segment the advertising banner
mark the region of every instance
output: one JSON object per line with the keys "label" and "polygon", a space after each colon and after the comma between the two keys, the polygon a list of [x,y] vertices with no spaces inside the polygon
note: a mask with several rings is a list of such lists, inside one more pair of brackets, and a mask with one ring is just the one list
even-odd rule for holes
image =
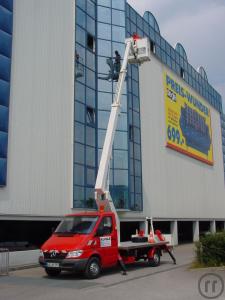
{"label": "advertising banner", "polygon": [[183,86],[174,79],[173,76],[166,72],[164,72],[164,89],[166,126],[166,146],[210,165],[213,165],[213,148],[212,141],[211,118],[209,107],[202,101],[194,96],[189,89]]}

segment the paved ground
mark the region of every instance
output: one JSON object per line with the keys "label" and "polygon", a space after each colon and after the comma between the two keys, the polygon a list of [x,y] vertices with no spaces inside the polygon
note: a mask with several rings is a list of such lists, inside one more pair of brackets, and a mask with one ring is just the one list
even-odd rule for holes
{"label": "paved ground", "polygon": [[[11,272],[9,276],[0,276],[0,300],[51,300],[62,300],[79,299],[86,300],[95,299],[102,300],[139,299],[141,300],[150,299],[154,300],[163,299],[173,300],[180,299],[184,300],[189,299],[204,299],[200,294],[198,290],[198,281],[200,277],[206,273],[212,272],[220,275],[225,282],[225,274],[224,270],[190,270],[189,265],[193,258],[193,245],[180,246],[175,249],[175,253],[177,260],[177,266],[172,264],[167,254],[164,254],[162,261],[161,266],[156,268],[147,267],[144,263],[137,263],[135,266],[129,267],[127,276],[121,276],[119,269],[105,271],[101,277],[95,280],[87,280],[78,275],[68,274],[62,274],[58,279],[51,279],[45,276],[44,270],[39,267],[35,268]],[[202,292],[207,296],[215,296],[221,291],[221,285],[220,278],[215,277],[205,277],[201,283]],[[224,291],[218,299],[225,299],[225,293]]]}

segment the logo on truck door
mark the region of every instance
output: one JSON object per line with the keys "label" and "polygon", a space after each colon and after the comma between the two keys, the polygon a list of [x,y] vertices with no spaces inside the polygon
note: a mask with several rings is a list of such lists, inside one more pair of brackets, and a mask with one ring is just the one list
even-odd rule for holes
{"label": "logo on truck door", "polygon": [[100,237],[100,247],[111,247],[111,236],[106,236],[104,237]]}

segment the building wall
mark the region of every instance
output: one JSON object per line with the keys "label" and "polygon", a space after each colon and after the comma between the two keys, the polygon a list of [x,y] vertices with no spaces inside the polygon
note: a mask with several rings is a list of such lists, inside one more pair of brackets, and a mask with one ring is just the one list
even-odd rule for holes
{"label": "building wall", "polygon": [[[223,174],[223,159],[221,139],[220,113],[210,106],[211,113],[214,166],[209,166],[201,162],[172,150],[166,148],[166,132],[163,81],[163,71],[170,71],[158,60],[153,56],[151,62],[144,64],[140,69],[141,118],[142,140],[143,193],[144,214],[148,216],[152,216],[156,218],[224,218],[225,206],[225,194]],[[204,102],[203,98],[192,90],[184,81],[174,74],[173,76],[177,82],[188,88],[192,94]]]}
{"label": "building wall", "polygon": [[14,0],[14,25],[13,30],[14,34],[12,60],[10,109],[9,124],[8,169],[7,186],[0,189],[0,213],[12,215],[61,215],[69,211],[72,205],[73,142],[73,115],[75,31],[75,2],[71,0],[64,1],[60,0]]}

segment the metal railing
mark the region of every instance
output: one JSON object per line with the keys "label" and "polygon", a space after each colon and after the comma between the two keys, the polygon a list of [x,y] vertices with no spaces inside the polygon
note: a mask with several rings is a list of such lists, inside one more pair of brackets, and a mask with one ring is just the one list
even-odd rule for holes
{"label": "metal railing", "polygon": [[8,275],[9,273],[9,250],[5,248],[0,248],[0,275]]}

